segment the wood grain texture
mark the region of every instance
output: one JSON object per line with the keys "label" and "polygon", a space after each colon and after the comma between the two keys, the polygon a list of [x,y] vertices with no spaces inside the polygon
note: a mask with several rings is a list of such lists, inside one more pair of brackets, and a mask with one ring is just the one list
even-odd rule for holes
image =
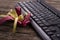
{"label": "wood grain texture", "polygon": [[[33,30],[31,26],[23,27],[17,27],[17,33],[14,34],[11,32],[12,30],[13,25],[12,27],[13,23],[14,22],[10,23],[12,22],[5,22],[3,26],[2,24],[0,27],[1,32],[0,30],[0,40],[41,40],[41,38],[37,36],[36,32]],[[0,0],[0,14],[7,14],[8,12],[11,8],[14,9],[14,5],[15,6],[17,2],[27,1],[29,0]],[[45,1],[53,6],[57,9],[60,10],[60,0],[45,0]],[[3,32],[6,31],[8,32]],[[2,31],[3,30],[5,31]]]}

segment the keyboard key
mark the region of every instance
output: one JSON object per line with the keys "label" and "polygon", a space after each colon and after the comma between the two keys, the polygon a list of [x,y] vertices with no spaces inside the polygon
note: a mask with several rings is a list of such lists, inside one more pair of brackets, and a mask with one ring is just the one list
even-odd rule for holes
{"label": "keyboard key", "polygon": [[42,23],[40,23],[39,26],[46,26]]}
{"label": "keyboard key", "polygon": [[45,30],[49,27],[43,27],[45,26],[41,27]]}

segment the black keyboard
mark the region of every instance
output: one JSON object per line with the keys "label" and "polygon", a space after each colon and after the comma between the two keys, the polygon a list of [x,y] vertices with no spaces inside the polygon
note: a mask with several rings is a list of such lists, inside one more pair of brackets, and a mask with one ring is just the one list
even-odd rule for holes
{"label": "black keyboard", "polygon": [[[59,11],[55,10],[53,10],[55,9],[46,4],[42,2],[34,1],[29,1],[27,2],[19,2],[18,4],[22,9],[25,13],[26,12],[31,13],[31,24],[32,24],[34,28],[42,38],[44,40],[60,40],[60,16]],[[51,8],[52,8],[52,9],[51,10]],[[57,11],[57,12],[56,13],[56,11]]]}

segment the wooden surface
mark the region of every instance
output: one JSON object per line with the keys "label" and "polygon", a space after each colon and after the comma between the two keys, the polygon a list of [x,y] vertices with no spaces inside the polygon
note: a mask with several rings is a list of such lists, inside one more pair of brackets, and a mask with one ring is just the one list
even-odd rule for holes
{"label": "wooden surface", "polygon": [[50,4],[50,5],[54,7],[60,11],[60,0],[46,0],[46,2]]}
{"label": "wooden surface", "polygon": [[[23,27],[17,27],[17,33],[14,34],[11,32],[12,30],[13,25],[12,27],[13,23],[12,21],[12,23],[8,22],[5,22],[5,25],[1,25],[0,28],[1,29],[5,30],[4,31],[0,31],[0,40],[41,40],[41,38],[37,36],[36,32],[33,30],[31,26]],[[25,1],[27,0],[0,0],[0,14],[7,14],[8,12],[11,8],[14,9],[14,5],[15,6],[17,2],[22,1],[20,2]],[[53,6],[57,9],[60,10],[60,1],[58,0],[45,0],[45,1]],[[9,32],[4,32],[7,31]]]}

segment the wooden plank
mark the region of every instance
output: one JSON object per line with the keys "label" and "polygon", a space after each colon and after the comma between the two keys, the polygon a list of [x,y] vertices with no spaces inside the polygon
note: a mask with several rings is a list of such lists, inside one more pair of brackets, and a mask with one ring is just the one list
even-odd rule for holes
{"label": "wooden plank", "polygon": [[[13,22],[12,23],[10,23],[9,22],[7,23],[5,22],[6,24],[0,26],[0,30],[2,30],[0,31],[0,40],[40,40],[40,37],[37,36],[36,32],[32,28],[31,26],[27,26],[27,27],[21,27],[20,26],[17,28],[17,33],[14,34],[13,35],[11,31],[12,31],[12,25],[13,25]],[[4,0],[4,1],[0,0],[0,12],[1,14],[7,14],[7,12],[12,8],[13,9],[16,3],[20,1],[23,1],[23,0]],[[53,1],[53,0],[52,1],[51,0],[45,0],[53,6],[59,10],[60,10],[60,6],[59,5],[60,5],[60,1],[59,0]],[[3,28],[7,28],[5,30]],[[7,32],[5,32],[6,30]],[[54,2],[52,3],[52,2]],[[26,0],[25,0],[26,1]],[[50,2],[51,1],[51,2]],[[56,2],[56,3],[55,2]],[[2,31],[3,30],[3,31]]]}

